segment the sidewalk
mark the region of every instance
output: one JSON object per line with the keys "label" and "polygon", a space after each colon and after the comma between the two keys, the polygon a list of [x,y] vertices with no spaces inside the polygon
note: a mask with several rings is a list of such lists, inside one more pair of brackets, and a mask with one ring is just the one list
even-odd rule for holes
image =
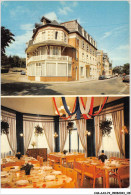
{"label": "sidewalk", "polygon": [[98,79],[94,80],[96,79],[85,79],[74,81],[66,81],[52,82],[36,81],[32,81],[28,80],[28,79],[26,75],[21,75],[18,73],[4,73],[6,74],[1,74],[1,81],[3,77],[4,80],[8,79],[6,80],[9,81],[7,80],[19,82],[34,83],[39,83],[43,84],[41,83],[48,84],[65,84],[74,83],[72,84],[77,83],[84,83],[92,81],[98,81]]}

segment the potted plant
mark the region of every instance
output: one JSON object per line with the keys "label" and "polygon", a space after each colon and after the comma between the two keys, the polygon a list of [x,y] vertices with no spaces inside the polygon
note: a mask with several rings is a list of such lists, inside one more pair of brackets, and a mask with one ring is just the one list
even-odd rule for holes
{"label": "potted plant", "polygon": [[67,129],[72,129],[74,125],[74,122],[71,121],[69,122],[68,123]]}
{"label": "potted plant", "polygon": [[28,175],[30,175],[30,172],[33,167],[34,166],[30,163],[28,163],[24,165],[23,164],[21,170],[25,170],[25,174]]}
{"label": "potted plant", "polygon": [[9,135],[9,126],[8,122],[4,121],[1,121],[1,135],[2,133],[7,135],[8,133]]}
{"label": "potted plant", "polygon": [[38,125],[35,127],[35,135],[38,136],[43,134],[43,131],[44,129]]}
{"label": "potted plant", "polygon": [[107,135],[108,137],[111,132],[112,126],[111,128],[112,122],[113,121],[108,120],[104,120],[100,122],[99,126],[102,133],[102,136],[106,136]]}
{"label": "potted plant", "polygon": [[68,151],[67,150],[63,150],[63,154],[66,154]]}

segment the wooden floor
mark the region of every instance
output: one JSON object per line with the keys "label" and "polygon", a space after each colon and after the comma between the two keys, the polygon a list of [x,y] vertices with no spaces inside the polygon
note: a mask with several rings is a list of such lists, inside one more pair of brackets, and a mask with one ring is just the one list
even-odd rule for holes
{"label": "wooden floor", "polygon": [[[93,185],[92,180],[88,179],[90,178],[86,178],[84,179],[84,183],[82,187],[83,188],[93,188]],[[109,183],[110,181],[110,188],[119,188],[119,186],[116,180],[114,182],[114,178],[110,178]],[[102,179],[100,178],[98,179],[96,179],[96,183],[95,188],[103,188]],[[129,186],[129,180],[124,180],[122,184],[122,188],[128,188]],[[80,189],[80,180],[78,180],[78,185]]]}

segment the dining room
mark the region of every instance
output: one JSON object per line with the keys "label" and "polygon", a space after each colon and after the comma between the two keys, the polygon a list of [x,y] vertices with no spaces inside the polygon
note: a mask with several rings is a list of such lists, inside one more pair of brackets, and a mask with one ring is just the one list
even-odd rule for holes
{"label": "dining room", "polygon": [[129,172],[130,166],[130,152],[129,148],[130,142],[129,113],[129,97],[125,96],[99,96],[95,97],[91,96],[77,97],[72,97],[68,96],[64,97],[56,97],[2,97],[1,100],[1,188],[43,188],[47,189],[52,188],[88,188],[92,189],[97,188],[128,188],[130,184],[130,176]]}

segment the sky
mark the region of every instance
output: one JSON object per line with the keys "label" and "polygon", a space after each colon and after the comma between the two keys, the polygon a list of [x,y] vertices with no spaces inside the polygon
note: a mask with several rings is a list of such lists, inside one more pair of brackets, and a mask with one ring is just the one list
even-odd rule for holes
{"label": "sky", "polygon": [[84,29],[94,38],[97,43],[97,48],[107,53],[111,62],[112,60],[113,67],[127,63],[129,63],[129,3],[126,1],[1,1],[1,25],[9,29],[15,36],[15,40],[6,50],[6,55],[17,55],[21,57],[26,57],[25,50],[26,48],[26,44],[31,38],[33,34],[33,30],[35,23],[40,23],[41,16],[44,16],[52,20],[56,20],[61,23],[67,21],[73,20],[77,20]]}

